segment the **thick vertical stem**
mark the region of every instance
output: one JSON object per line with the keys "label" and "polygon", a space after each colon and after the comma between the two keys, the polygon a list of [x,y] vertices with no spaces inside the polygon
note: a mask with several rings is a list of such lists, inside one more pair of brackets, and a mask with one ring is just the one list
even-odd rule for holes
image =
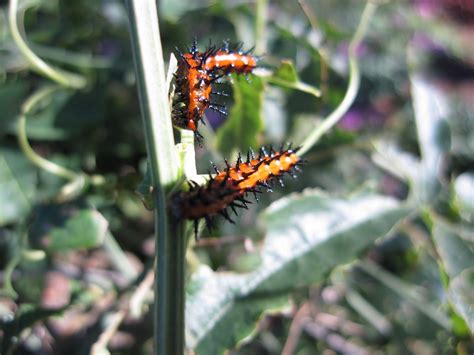
{"label": "thick vertical stem", "polygon": [[130,22],[130,30],[134,54],[136,74],[146,142],[155,197],[156,268],[154,320],[155,327],[154,334],[157,355],[182,355],[184,350],[184,286],[185,240],[182,230],[181,225],[169,223],[166,210],[166,192],[177,179],[178,171],[177,157],[175,153],[168,97],[168,89],[166,81],[156,5],[155,1],[127,0]]}

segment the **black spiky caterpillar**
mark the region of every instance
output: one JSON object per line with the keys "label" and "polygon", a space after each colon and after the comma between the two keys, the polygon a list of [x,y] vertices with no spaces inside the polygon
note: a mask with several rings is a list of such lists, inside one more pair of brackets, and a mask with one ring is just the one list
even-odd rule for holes
{"label": "black spiky caterpillar", "polygon": [[211,176],[206,185],[200,186],[193,181],[189,182],[189,191],[181,191],[174,194],[170,199],[171,213],[178,220],[188,219],[194,221],[195,232],[196,236],[199,219],[205,219],[208,229],[212,229],[212,218],[219,214],[234,224],[227,211],[228,206],[237,215],[236,208],[247,208],[247,204],[252,202],[246,199],[248,193],[256,194],[261,192],[258,188],[262,186],[271,190],[269,184],[273,179],[277,179],[282,183],[280,177],[287,172],[293,175],[293,170],[298,170],[302,160],[296,155],[298,149],[291,149],[290,145],[285,151],[282,146],[277,152],[270,147],[270,155],[266,152],[265,148],[261,148],[259,156],[255,157],[250,151],[247,155],[247,160],[243,163],[240,154],[235,164],[229,164],[226,160],[226,168],[220,172],[214,165],[216,176]]}
{"label": "black spiky caterpillar", "polygon": [[192,130],[198,138],[202,138],[197,129],[206,109],[211,108],[223,114],[227,114],[224,106],[212,101],[211,95],[215,94],[217,95],[222,93],[212,91],[212,83],[224,76],[232,73],[247,74],[251,72],[257,65],[257,58],[249,53],[251,51],[243,52],[239,44],[232,48],[226,41],[221,48],[210,45],[205,52],[198,52],[196,39],[187,53],[178,52],[178,66],[175,76],[176,87],[173,102],[173,124],[178,127]]}

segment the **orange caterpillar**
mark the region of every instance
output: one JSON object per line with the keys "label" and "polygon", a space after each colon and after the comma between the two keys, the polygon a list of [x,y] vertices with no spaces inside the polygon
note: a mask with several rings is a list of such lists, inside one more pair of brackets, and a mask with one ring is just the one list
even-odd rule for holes
{"label": "orange caterpillar", "polygon": [[206,109],[211,108],[225,115],[227,114],[224,106],[211,101],[211,94],[222,94],[212,91],[211,83],[218,79],[231,73],[235,73],[248,74],[256,67],[257,59],[248,53],[244,53],[239,50],[235,51],[231,50],[228,43],[225,43],[224,47],[218,49],[211,45],[205,52],[198,52],[196,41],[187,53],[182,53],[178,52],[178,68],[175,74],[176,88],[173,100],[173,124],[178,127],[192,130],[198,138],[201,136],[197,130],[198,124],[204,115]]}
{"label": "orange caterpillar", "polygon": [[182,128],[190,129],[198,135],[197,128],[198,121],[203,117],[205,109],[210,106],[211,85],[212,79],[206,70],[202,69],[202,57],[197,53],[187,53],[182,55],[181,59],[179,62],[177,71],[175,75],[176,81],[176,88],[173,115],[173,120],[175,125]]}
{"label": "orange caterpillar", "polygon": [[270,155],[262,147],[257,158],[251,154],[247,154],[247,160],[243,163],[240,154],[235,165],[230,165],[226,160],[226,168],[221,172],[215,167],[216,175],[210,179],[206,185],[200,186],[190,181],[190,190],[186,192],[182,191],[173,195],[171,199],[171,210],[176,219],[188,219],[194,221],[195,231],[197,236],[198,221],[203,218],[205,219],[208,229],[212,229],[212,218],[218,213],[234,224],[226,209],[230,207],[236,215],[236,207],[247,208],[247,203],[252,203],[245,198],[249,191],[255,195],[261,192],[258,187],[263,186],[271,191],[270,184],[276,178],[282,183],[280,177],[287,172],[293,175],[293,170],[299,170],[298,165],[302,164],[296,153],[298,149],[293,150],[289,147],[283,151],[283,147],[278,151],[270,150]]}
{"label": "orange caterpillar", "polygon": [[226,75],[231,73],[246,74],[250,73],[257,65],[257,58],[247,53],[235,52],[230,51],[228,50],[218,50],[212,55],[207,58],[204,64],[204,68],[209,71],[218,71],[222,73],[221,75]]}

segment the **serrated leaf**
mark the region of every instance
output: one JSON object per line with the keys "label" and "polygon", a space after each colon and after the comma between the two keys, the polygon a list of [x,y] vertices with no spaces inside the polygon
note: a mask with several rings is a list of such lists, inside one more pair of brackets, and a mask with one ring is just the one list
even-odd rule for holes
{"label": "serrated leaf", "polygon": [[96,210],[89,207],[70,204],[62,205],[50,205],[39,208],[36,214],[37,216],[31,228],[30,236],[32,243],[50,252],[77,249],[84,249],[96,247],[102,244],[108,228],[108,223],[104,217]]}
{"label": "serrated leaf", "polygon": [[10,149],[2,148],[0,152],[0,226],[9,223],[16,221],[25,217],[30,211],[34,200],[36,176],[36,171],[32,164],[26,159],[22,153]]}
{"label": "serrated leaf", "polygon": [[254,271],[244,275],[215,273],[209,270],[195,274],[189,288],[189,295],[187,299],[187,323],[188,345],[197,349],[197,354],[220,353],[236,344],[237,334],[241,337],[254,325],[256,312],[242,311],[238,320],[234,319],[236,307],[245,307],[246,303],[257,297],[261,300],[270,299],[276,294],[282,297],[294,288],[318,282],[335,266],[351,261],[354,257],[378,238],[387,234],[394,224],[409,213],[409,208],[401,207],[395,199],[376,195],[357,196],[347,200],[334,198],[324,194],[317,190],[307,190],[303,193],[292,195],[273,204],[265,211],[263,218],[268,228],[265,243],[261,252],[261,265]]}
{"label": "serrated leaf", "polygon": [[451,280],[448,290],[448,296],[452,304],[461,317],[465,320],[471,331],[474,331],[474,267],[462,271],[458,276],[457,276]]}
{"label": "serrated leaf", "polygon": [[225,154],[229,154],[235,149],[245,152],[251,147],[256,148],[258,144],[257,139],[258,134],[263,130],[263,121],[261,115],[264,88],[263,81],[259,78],[252,75],[250,84],[244,76],[238,76],[234,75],[233,78],[234,105],[226,122],[217,133],[217,140],[218,148]]}

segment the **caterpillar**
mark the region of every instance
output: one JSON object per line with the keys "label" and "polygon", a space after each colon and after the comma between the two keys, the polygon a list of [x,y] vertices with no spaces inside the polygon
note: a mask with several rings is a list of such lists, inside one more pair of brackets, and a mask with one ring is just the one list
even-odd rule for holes
{"label": "caterpillar", "polygon": [[218,49],[213,51],[212,55],[207,56],[204,65],[205,70],[213,72],[218,72],[222,75],[227,75],[231,73],[247,74],[257,67],[257,58],[249,53],[249,51],[243,53],[241,50],[233,51],[229,49],[228,45],[223,49]]}
{"label": "caterpillar", "polygon": [[212,79],[206,70],[202,69],[202,59],[198,54],[187,53],[182,56],[182,60],[178,63],[178,68],[175,76],[176,80],[176,89],[173,106],[173,122],[176,126],[192,130],[199,137],[197,130],[197,124],[204,114],[205,109],[211,104],[210,97],[212,90],[211,85]]}
{"label": "caterpillar", "polygon": [[296,154],[299,148],[291,149],[291,144],[285,151],[282,146],[277,152],[270,147],[270,154],[262,147],[257,158],[251,150],[247,154],[247,159],[244,163],[240,154],[235,164],[231,165],[226,161],[226,168],[220,172],[214,165],[216,176],[211,176],[207,184],[202,186],[198,186],[195,182],[189,181],[189,191],[181,191],[174,194],[170,199],[171,213],[178,220],[186,219],[194,221],[195,235],[197,236],[198,223],[200,219],[205,219],[207,227],[211,231],[213,217],[219,214],[232,223],[234,223],[227,211],[228,206],[237,215],[236,208],[248,208],[247,204],[252,203],[246,198],[248,193],[253,193],[257,201],[257,193],[262,192],[258,189],[262,186],[271,191],[271,184],[277,178],[282,186],[281,176],[286,173],[294,175],[293,170],[300,171],[298,165],[301,165],[301,160]]}
{"label": "caterpillar", "polygon": [[197,130],[199,121],[201,121],[207,108],[213,109],[225,115],[227,114],[225,106],[211,101],[211,95],[216,94],[222,94],[212,90],[212,83],[223,76],[233,73],[248,74],[256,67],[257,59],[248,52],[242,52],[239,46],[237,51],[231,49],[229,44],[225,43],[222,49],[210,45],[205,52],[198,52],[196,40],[190,49],[188,53],[183,53],[178,50],[178,66],[175,76],[176,87],[173,102],[173,124],[178,127],[192,130],[198,138],[202,137]]}

